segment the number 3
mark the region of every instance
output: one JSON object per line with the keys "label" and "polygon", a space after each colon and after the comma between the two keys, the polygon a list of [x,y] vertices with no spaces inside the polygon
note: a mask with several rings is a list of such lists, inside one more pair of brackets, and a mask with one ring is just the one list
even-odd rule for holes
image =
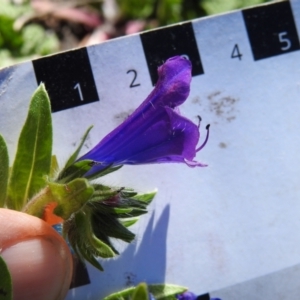
{"label": "number 3", "polygon": [[284,43],[285,45],[286,46],[282,46],[281,49],[281,50],[285,51],[289,49],[290,49],[291,45],[291,43],[290,39],[289,39],[286,37],[285,37],[287,34],[287,32],[282,32],[278,34],[279,39],[280,43]]}

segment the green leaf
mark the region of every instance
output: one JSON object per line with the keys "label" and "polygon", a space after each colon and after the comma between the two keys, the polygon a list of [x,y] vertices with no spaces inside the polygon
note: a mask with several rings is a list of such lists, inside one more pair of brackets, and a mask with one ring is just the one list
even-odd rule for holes
{"label": "green leaf", "polygon": [[146,283],[140,283],[135,289],[132,296],[132,300],[149,300],[147,287]]}
{"label": "green leaf", "polygon": [[103,300],[120,300],[129,299],[129,298],[133,293],[135,289],[135,287],[132,287],[128,288],[116,293],[114,293],[104,298]]}
{"label": "green leaf", "polygon": [[9,172],[9,158],[6,144],[3,137],[0,134],[0,207],[5,207],[6,203],[6,198],[8,182]]}
{"label": "green leaf", "polygon": [[187,288],[181,286],[169,284],[154,284],[148,286],[149,292],[154,296],[156,300],[164,300],[176,295],[184,292],[187,291]]}
{"label": "green leaf", "polygon": [[10,274],[6,264],[0,255],[0,300],[12,300],[12,282]]}
{"label": "green leaf", "polygon": [[27,118],[20,135],[15,160],[13,164],[8,190],[8,207],[17,210],[21,210],[30,198],[42,189],[46,184],[43,176],[50,173],[52,145],[52,124],[50,102],[48,95],[43,84],[41,84],[35,92],[31,100]]}
{"label": "green leaf", "polygon": [[90,131],[93,127],[94,126],[90,126],[86,131],[79,145],[72,155],[71,155],[66,164],[63,170],[71,166],[76,160],[80,151],[81,151],[82,147],[84,144]]}

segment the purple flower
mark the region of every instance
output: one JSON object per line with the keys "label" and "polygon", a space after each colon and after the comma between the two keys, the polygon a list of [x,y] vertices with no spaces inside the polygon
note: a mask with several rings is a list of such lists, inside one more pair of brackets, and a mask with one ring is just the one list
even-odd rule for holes
{"label": "purple flower", "polygon": [[177,299],[180,300],[196,300],[197,298],[197,297],[194,293],[187,291],[179,295],[177,295]]}
{"label": "purple flower", "polygon": [[159,79],[154,89],[144,102],[121,124],[99,142],[94,148],[79,159],[80,160],[88,159],[98,162],[87,174],[93,174],[105,168],[110,167],[119,166],[125,164],[138,164],[161,163],[173,162],[184,163],[190,166],[206,166],[194,160],[195,154],[204,147],[208,139],[209,133],[208,126],[206,127],[207,133],[205,140],[201,146],[197,147],[200,138],[199,127],[184,116],[180,115],[178,107],[185,101],[189,94],[191,78],[191,65],[190,61],[178,56],[168,59],[158,70]]}

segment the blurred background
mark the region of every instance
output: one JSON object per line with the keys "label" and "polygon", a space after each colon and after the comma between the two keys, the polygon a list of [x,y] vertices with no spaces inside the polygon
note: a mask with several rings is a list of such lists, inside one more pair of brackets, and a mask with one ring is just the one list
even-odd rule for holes
{"label": "blurred background", "polygon": [[0,0],[0,68],[26,60],[70,49],[99,43],[110,39],[188,20],[229,11],[268,2],[267,0],[30,0]]}

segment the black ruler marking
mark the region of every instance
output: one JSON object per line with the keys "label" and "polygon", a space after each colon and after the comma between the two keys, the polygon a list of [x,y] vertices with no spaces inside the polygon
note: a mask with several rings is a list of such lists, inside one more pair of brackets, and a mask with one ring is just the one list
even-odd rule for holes
{"label": "black ruler marking", "polygon": [[74,268],[73,269],[73,274],[71,283],[69,288],[71,289],[74,288],[89,284],[90,284],[90,280],[88,272],[86,267],[84,263],[74,254],[72,254],[73,264]]}
{"label": "black ruler marking", "polygon": [[207,294],[205,294],[197,296],[196,300],[210,300],[210,296],[207,292]]}
{"label": "black ruler marking", "polygon": [[93,75],[91,66],[86,48],[81,48],[81,49],[70,51],[39,59],[32,61],[37,82],[39,85],[42,81],[45,85],[51,101],[52,112],[55,112],[79,106],[99,100],[98,94]]}
{"label": "black ruler marking", "polygon": [[149,71],[153,85],[157,82],[158,78],[157,71],[158,66],[162,65],[168,58],[178,55],[184,55],[191,60],[193,66],[192,71],[193,76],[199,75],[204,73],[197,45],[193,28],[191,22],[181,24],[151,31],[140,34],[141,39]]}
{"label": "black ruler marking", "polygon": [[298,50],[300,49],[298,36],[290,3],[289,1],[284,1],[271,4],[242,10],[244,20],[253,54],[254,60],[258,60]]}

